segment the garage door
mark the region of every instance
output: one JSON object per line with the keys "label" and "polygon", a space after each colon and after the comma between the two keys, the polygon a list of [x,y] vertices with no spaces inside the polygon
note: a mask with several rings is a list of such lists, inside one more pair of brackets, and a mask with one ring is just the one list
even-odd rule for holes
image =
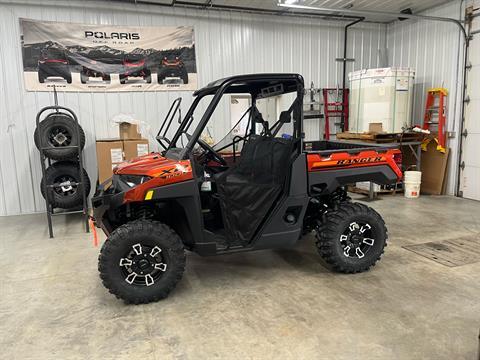
{"label": "garage door", "polygon": [[[475,13],[476,17],[473,19],[471,32],[474,36],[470,42],[469,55],[469,61],[472,65],[467,75],[467,94],[470,99],[465,108],[465,124],[464,128],[467,134],[464,138],[462,156],[462,163],[463,169],[461,173],[461,188],[463,193],[463,197],[476,200],[480,200],[480,13],[477,9]],[[474,1],[474,8],[480,8],[480,0]]]}

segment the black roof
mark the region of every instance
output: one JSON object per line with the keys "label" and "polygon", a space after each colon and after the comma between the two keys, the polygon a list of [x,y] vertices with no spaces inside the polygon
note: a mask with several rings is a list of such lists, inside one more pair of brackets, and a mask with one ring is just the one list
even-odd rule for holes
{"label": "black roof", "polygon": [[193,96],[202,95],[207,95],[216,93],[219,88],[227,84],[230,85],[226,91],[226,93],[249,93],[256,94],[260,93],[262,89],[279,84],[283,85],[284,93],[292,92],[297,90],[299,83],[303,88],[304,81],[301,75],[294,73],[261,73],[257,74],[253,74],[237,75],[220,79],[212,82],[202,88],[195,91]]}

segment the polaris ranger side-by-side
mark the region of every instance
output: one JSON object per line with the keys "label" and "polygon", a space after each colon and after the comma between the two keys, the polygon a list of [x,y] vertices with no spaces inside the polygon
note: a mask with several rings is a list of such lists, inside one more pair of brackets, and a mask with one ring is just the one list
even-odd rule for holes
{"label": "polaris ranger side-by-side", "polygon": [[87,62],[82,64],[82,69],[81,67],[80,75],[81,83],[84,84],[88,83],[90,77],[101,78],[105,82],[111,82],[111,74],[109,70],[113,67],[109,62],[112,60],[108,59],[95,60],[93,59],[87,59]]}
{"label": "polaris ranger side-by-side", "polygon": [[[381,216],[374,210],[362,204],[351,202],[343,186],[358,181],[373,181],[380,184],[393,184],[403,175],[398,165],[401,160],[400,151],[392,146],[344,143],[336,141],[304,142],[303,125],[304,80],[299,74],[251,74],[218,80],[195,92],[193,103],[173,136],[168,137],[168,130],[179,109],[180,99],[175,101],[156,138],[164,148],[162,152],[149,154],[117,166],[111,180],[100,185],[92,201],[94,221],[108,236],[99,254],[99,270],[102,281],[111,293],[129,303],[146,303],[165,298],[182,277],[186,262],[185,249],[204,255],[212,255],[264,249],[293,247],[304,234],[315,231],[318,253],[335,271],[353,273],[367,270],[379,260],[386,244],[387,230]],[[211,146],[203,138],[219,102],[231,93],[249,98],[249,108],[240,118],[235,131]],[[283,104],[283,110],[273,119],[265,120],[264,101],[286,96],[288,103],[283,100],[267,106],[274,109]]]}
{"label": "polaris ranger side-by-side", "polygon": [[42,50],[41,55],[38,61],[38,79],[40,83],[44,83],[47,78],[54,77],[60,77],[66,80],[68,84],[72,83],[72,78],[70,66],[68,58],[64,50],[58,48],[50,47]]}
{"label": "polaris ranger side-by-side", "polygon": [[143,54],[127,54],[123,59],[123,67],[122,71],[119,75],[120,83],[125,84],[130,77],[142,77],[146,83],[151,83],[151,70],[148,68],[146,58]]}
{"label": "polaris ranger side-by-side", "polygon": [[171,56],[169,57],[164,57],[162,60],[157,72],[158,74],[158,80],[157,78],[159,84],[163,84],[167,78],[177,78],[181,80],[184,84],[188,84],[188,73],[184,63],[178,56]]}

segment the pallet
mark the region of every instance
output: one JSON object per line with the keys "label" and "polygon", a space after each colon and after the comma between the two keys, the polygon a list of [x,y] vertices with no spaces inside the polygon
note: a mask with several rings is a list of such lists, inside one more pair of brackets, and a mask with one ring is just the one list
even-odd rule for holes
{"label": "pallet", "polygon": [[342,140],[358,140],[363,142],[386,143],[394,143],[405,142],[422,141],[424,134],[412,132],[410,133],[359,133],[342,132],[336,134],[337,139]]}

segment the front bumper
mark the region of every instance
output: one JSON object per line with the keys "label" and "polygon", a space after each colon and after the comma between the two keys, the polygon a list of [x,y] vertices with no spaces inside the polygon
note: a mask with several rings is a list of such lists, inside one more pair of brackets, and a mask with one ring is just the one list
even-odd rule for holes
{"label": "front bumper", "polygon": [[69,76],[70,76],[71,73],[70,68],[68,64],[56,63],[40,63],[39,66],[39,71],[41,71],[48,76],[55,77],[61,77],[65,78]]}
{"label": "front bumper", "polygon": [[147,75],[147,69],[145,68],[129,68],[125,69],[122,75],[129,77],[143,77]]}
{"label": "front bumper", "polygon": [[94,195],[91,200],[93,212],[93,217],[95,226],[101,228],[107,236],[114,230],[113,222],[115,221],[115,210],[124,204],[125,186],[120,180],[118,176],[114,175],[113,177],[107,180],[98,186]]}
{"label": "front bumper", "polygon": [[161,68],[158,73],[166,77],[181,77],[185,75],[186,74],[186,70],[182,67],[171,67],[168,66]]}
{"label": "front bumper", "polygon": [[83,71],[83,73],[89,77],[104,77],[109,76],[109,74],[103,71],[86,68],[84,66]]}

